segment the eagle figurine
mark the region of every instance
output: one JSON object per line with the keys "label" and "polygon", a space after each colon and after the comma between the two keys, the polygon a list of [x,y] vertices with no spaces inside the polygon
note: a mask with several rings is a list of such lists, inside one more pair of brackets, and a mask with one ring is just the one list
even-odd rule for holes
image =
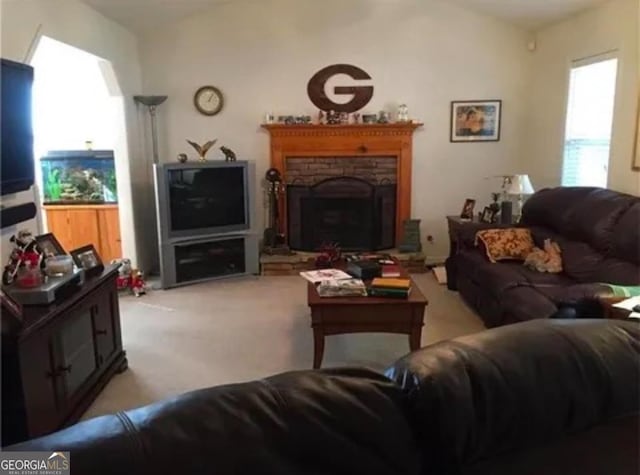
{"label": "eagle figurine", "polygon": [[217,142],[217,138],[209,141],[202,145],[202,146],[192,141],[188,140],[187,141],[197,152],[199,155],[199,160],[202,161],[206,161],[205,157],[210,148]]}

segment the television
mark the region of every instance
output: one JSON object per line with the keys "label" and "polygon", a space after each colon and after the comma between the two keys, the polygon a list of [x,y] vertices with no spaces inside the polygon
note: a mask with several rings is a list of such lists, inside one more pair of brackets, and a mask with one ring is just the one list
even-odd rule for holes
{"label": "television", "polygon": [[233,162],[204,162],[164,164],[155,164],[155,187],[160,239],[161,241],[191,238],[202,236],[236,232],[249,230],[251,225],[250,212],[250,168],[247,160]]}
{"label": "television", "polygon": [[1,141],[0,169],[1,173],[0,194],[4,195],[21,191],[28,190],[34,183],[35,170],[33,144],[32,105],[32,87],[34,75],[33,67],[5,59],[1,59],[0,74],[0,117]]}

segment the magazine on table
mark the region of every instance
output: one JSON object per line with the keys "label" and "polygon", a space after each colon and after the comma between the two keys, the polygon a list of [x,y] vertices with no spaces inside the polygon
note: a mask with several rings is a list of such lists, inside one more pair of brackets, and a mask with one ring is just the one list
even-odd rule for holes
{"label": "magazine on table", "polygon": [[304,278],[313,284],[317,284],[324,281],[334,281],[346,279],[352,279],[352,276],[341,270],[337,269],[319,269],[321,270],[306,271],[300,272],[300,276]]}
{"label": "magazine on table", "polygon": [[349,278],[350,279],[329,280],[321,281],[316,288],[320,297],[338,297],[342,296],[346,297],[359,296],[367,296],[367,290],[365,284],[361,279]]}

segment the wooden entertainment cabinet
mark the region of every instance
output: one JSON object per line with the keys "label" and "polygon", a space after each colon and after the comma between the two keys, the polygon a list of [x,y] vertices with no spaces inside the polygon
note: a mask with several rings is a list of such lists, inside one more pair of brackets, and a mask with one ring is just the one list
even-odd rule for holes
{"label": "wooden entertainment cabinet", "polygon": [[46,434],[76,422],[113,375],[127,369],[127,360],[122,344],[116,277],[119,269],[116,265],[108,265],[100,275],[87,279],[82,286],[70,287],[52,304],[47,306],[24,306],[22,324],[18,323],[7,311],[2,311],[2,446]]}

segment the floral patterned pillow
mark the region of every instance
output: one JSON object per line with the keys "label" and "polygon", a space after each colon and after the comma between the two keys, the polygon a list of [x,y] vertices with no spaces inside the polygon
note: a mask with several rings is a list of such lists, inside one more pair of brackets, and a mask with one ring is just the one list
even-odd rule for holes
{"label": "floral patterned pillow", "polygon": [[483,243],[488,258],[490,262],[495,263],[500,260],[512,259],[513,260],[525,260],[534,247],[533,239],[530,230],[525,228],[505,228],[501,229],[488,229],[476,232],[475,244],[478,245],[479,241]]}

